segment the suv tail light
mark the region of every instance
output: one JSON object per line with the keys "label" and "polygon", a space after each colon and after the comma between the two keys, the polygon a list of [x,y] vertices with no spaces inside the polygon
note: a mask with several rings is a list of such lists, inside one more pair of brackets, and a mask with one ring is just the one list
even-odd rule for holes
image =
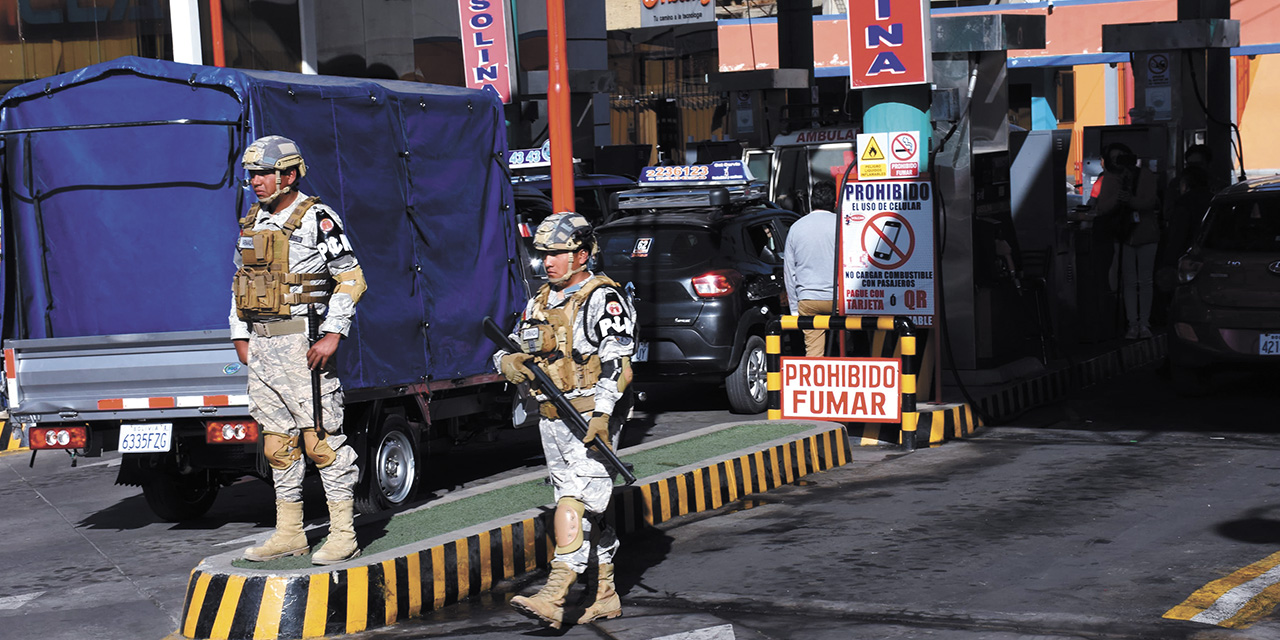
{"label": "suv tail light", "polygon": [[726,296],[731,294],[741,285],[741,276],[736,270],[715,270],[693,278],[691,282],[697,295],[703,298],[713,298]]}
{"label": "suv tail light", "polygon": [[87,427],[80,426],[76,427],[39,427],[31,429],[29,435],[29,449],[62,449],[85,448],[88,442]]}
{"label": "suv tail light", "polygon": [[206,442],[210,444],[240,444],[257,442],[259,435],[259,424],[252,420],[238,420],[234,421],[206,421]]}
{"label": "suv tail light", "polygon": [[1179,284],[1187,284],[1193,281],[1203,267],[1203,261],[1194,259],[1189,256],[1183,256],[1179,261],[1177,267],[1177,279]]}

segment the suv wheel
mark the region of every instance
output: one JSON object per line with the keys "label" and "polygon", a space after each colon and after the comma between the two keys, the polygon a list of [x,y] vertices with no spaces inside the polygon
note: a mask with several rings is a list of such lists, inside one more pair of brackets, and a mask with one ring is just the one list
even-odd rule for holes
{"label": "suv wheel", "polygon": [[726,389],[731,412],[741,414],[754,414],[762,412],[767,408],[767,377],[765,343],[761,337],[752,335],[748,337],[739,362],[735,369],[726,379]]}

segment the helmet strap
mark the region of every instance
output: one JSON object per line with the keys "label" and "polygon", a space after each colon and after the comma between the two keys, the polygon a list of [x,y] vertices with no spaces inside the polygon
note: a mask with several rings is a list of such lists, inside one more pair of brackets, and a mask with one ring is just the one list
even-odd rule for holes
{"label": "helmet strap", "polygon": [[274,193],[264,198],[259,198],[259,203],[264,206],[269,207],[282,196],[290,192],[294,188],[291,186],[281,186],[282,178],[282,171],[277,169],[275,173],[276,181],[276,188]]}

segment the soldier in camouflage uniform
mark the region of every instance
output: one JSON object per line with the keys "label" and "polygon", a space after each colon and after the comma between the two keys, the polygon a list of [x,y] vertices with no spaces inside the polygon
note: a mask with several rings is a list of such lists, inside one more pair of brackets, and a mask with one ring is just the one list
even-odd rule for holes
{"label": "soldier in camouflage uniform", "polygon": [[517,596],[511,602],[515,609],[557,629],[563,624],[565,596],[580,574],[585,571],[594,545],[599,568],[595,601],[576,619],[579,624],[620,615],[621,608],[613,577],[613,559],[618,546],[617,537],[602,519],[612,495],[613,479],[601,456],[585,446],[597,438],[613,447],[627,412],[627,403],[621,401],[631,378],[630,357],[635,351],[635,312],[629,297],[610,278],[586,270],[595,245],[590,226],[580,214],[563,213],[550,216],[537,228],[533,245],[542,254],[549,282],[529,302],[512,338],[524,347],[522,353],[497,352],[495,362],[508,381],[518,384],[532,379],[529,362],[541,367],[588,421],[589,432],[581,442],[559,417],[557,408],[536,388],[532,391],[541,403],[540,434],[557,504],[554,520],[555,555],[546,585],[533,597]]}
{"label": "soldier in camouflage uniform", "polygon": [[[305,470],[304,454],[318,467],[329,506],[330,526],[328,541],[311,557],[314,564],[334,564],[360,555],[354,532],[353,487],[357,479],[356,454],[343,435],[343,393],[331,358],[351,325],[356,304],[366,288],[362,272],[336,211],[297,190],[297,182],[306,174],[306,166],[295,142],[279,136],[267,136],[252,143],[241,160],[259,201],[241,221],[230,321],[231,335],[241,362],[249,366],[250,415],[260,424],[265,455],[272,470],[277,506],[276,530],[264,545],[247,549],[243,558],[257,562],[310,551],[302,526],[302,482]],[[312,370],[319,369],[323,429],[316,429],[313,407]],[[324,336],[311,345],[308,339],[308,313],[312,307],[323,320],[317,330]]]}

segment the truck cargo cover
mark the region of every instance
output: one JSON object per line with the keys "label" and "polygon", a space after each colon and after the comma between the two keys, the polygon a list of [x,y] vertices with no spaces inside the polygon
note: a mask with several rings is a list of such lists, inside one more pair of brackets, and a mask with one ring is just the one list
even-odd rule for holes
{"label": "truck cargo cover", "polygon": [[[339,352],[339,373],[348,388],[367,388],[460,377],[493,371],[489,358],[495,347],[480,332],[484,315],[509,320],[524,302],[518,271],[511,190],[503,164],[506,146],[502,105],[492,93],[428,84],[214,68],[128,57],[17,86],[0,103],[7,188],[4,237],[4,338],[44,338],[219,329],[227,328],[238,219],[255,199],[244,185],[239,156],[248,143],[262,135],[279,134],[299,142],[309,169],[300,190],[320,197],[340,213],[369,283],[351,332]],[[87,127],[129,123],[123,127]]]}

